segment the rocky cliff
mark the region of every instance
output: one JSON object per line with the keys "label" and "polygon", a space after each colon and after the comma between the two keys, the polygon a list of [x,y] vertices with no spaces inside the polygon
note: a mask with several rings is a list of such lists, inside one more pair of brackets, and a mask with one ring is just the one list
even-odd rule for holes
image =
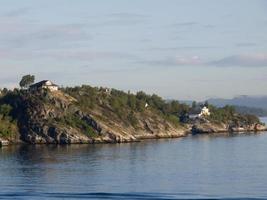
{"label": "rocky cliff", "polygon": [[[141,94],[135,96],[129,93],[124,93],[116,90],[112,93],[102,89],[92,89],[89,85],[75,88],[65,89],[56,91],[42,90],[33,91],[21,90],[10,92],[0,100],[0,104],[7,108],[12,108],[8,117],[0,113],[1,120],[0,123],[0,145],[6,145],[12,143],[24,142],[32,144],[53,144],[98,143],[136,142],[142,139],[181,137],[191,133],[195,134],[204,133],[233,132],[260,131],[266,130],[265,126],[259,123],[247,124],[247,120],[239,120],[243,118],[240,115],[234,124],[220,122],[215,123],[210,120],[198,120],[188,123],[177,122],[179,119],[175,111],[180,109],[183,114],[184,105],[173,102],[165,104],[159,97]],[[7,125],[3,129],[1,122]],[[146,102],[149,102],[148,107]]]}
{"label": "rocky cliff", "polygon": [[71,96],[61,91],[56,91],[52,92],[47,90],[42,90],[33,92],[25,91],[15,97],[9,102],[13,108],[13,116],[17,119],[17,123],[19,130],[21,140],[27,143],[36,144],[63,144],[86,143],[100,143],[131,142],[138,141],[143,138],[179,137],[186,135],[186,128],[182,127],[178,128],[155,113],[148,109],[141,113],[135,113],[135,117],[137,120],[134,126],[121,121],[110,111],[109,115],[103,114],[109,112],[106,107],[105,109],[99,107],[92,109],[88,112],[83,111],[79,105],[78,100]]}

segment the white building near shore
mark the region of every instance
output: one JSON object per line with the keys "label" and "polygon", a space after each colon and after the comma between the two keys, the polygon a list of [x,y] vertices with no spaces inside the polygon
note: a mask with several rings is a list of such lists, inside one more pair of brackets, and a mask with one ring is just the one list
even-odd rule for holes
{"label": "white building near shore", "polygon": [[204,106],[201,111],[198,115],[198,117],[201,117],[210,116],[210,112],[208,108],[205,106]]}

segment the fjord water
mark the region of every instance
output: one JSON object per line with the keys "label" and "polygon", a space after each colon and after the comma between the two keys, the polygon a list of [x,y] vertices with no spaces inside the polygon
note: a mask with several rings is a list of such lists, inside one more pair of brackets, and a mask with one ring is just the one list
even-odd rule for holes
{"label": "fjord water", "polygon": [[192,136],[176,139],[150,140],[138,143],[118,144],[51,146],[25,146],[7,147],[0,149],[0,199],[66,199],[89,199],[165,199],[188,198],[267,198],[267,192],[266,188],[267,182],[267,133],[254,134],[221,135],[211,136],[206,135]]}

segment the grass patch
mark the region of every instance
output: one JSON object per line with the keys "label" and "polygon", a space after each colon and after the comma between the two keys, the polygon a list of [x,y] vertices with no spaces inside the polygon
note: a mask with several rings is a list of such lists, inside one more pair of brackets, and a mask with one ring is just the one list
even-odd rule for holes
{"label": "grass patch", "polygon": [[90,137],[97,137],[98,135],[98,134],[86,121],[81,119],[78,117],[74,115],[68,114],[70,115],[66,115],[65,117],[60,119],[60,122],[62,125],[66,125],[70,126],[74,128],[78,128],[84,134]]}

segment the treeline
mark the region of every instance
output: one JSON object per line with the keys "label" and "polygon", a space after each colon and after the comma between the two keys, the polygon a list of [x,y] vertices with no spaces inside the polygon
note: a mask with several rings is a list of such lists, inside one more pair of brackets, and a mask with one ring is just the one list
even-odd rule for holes
{"label": "treeline", "polygon": [[78,87],[72,87],[62,88],[63,91],[76,98],[80,107],[84,109],[93,108],[97,106],[106,107],[104,108],[111,109],[121,120],[129,120],[133,124],[137,121],[135,113],[142,113],[148,110],[156,112],[160,115],[164,117],[168,120],[174,123],[179,123],[185,114],[189,112],[190,106],[187,105],[175,100],[171,101],[166,101],[156,94],[150,95],[142,91],[138,92],[135,94],[129,92],[127,93],[123,91],[112,89],[93,87],[87,85],[83,85]]}
{"label": "treeline", "polygon": [[135,113],[142,113],[148,110],[155,112],[176,125],[190,122],[190,114],[198,114],[204,106],[208,107],[212,115],[205,118],[213,122],[233,123],[237,125],[247,125],[261,122],[257,116],[250,114],[241,114],[237,112],[234,106],[227,106],[219,108],[209,104],[207,101],[203,103],[198,103],[194,102],[190,105],[174,100],[167,101],[155,94],[149,95],[142,91],[138,92],[135,94],[114,89],[112,89],[93,87],[87,85],[83,85],[78,87],[72,87],[62,88],[64,92],[69,94],[77,99],[79,106],[85,109],[92,109],[96,106],[100,106],[106,108],[107,110],[111,109],[121,120],[129,121],[133,125],[137,122]]}
{"label": "treeline", "polygon": [[260,123],[260,121],[256,114],[250,112],[246,109],[247,112],[240,112],[240,111],[239,107],[234,106],[230,105],[227,105],[223,107],[217,107],[211,104],[207,101],[203,103],[198,103],[194,101],[193,101],[191,106],[190,108],[190,112],[191,114],[195,114],[200,113],[201,109],[205,106],[205,107],[209,108],[210,114],[211,112],[210,116],[206,116],[206,119],[210,120],[212,122],[217,123],[221,123],[221,122],[229,124],[229,123],[237,125],[248,125],[258,123]]}
{"label": "treeline", "polygon": [[209,105],[209,108],[211,115],[207,118],[213,122],[222,123],[220,122],[227,123],[231,123],[237,126],[242,126],[251,125],[256,123],[260,123],[260,121],[258,117],[254,115],[250,114],[241,114],[237,112],[234,106],[229,106],[229,105],[219,108],[216,107],[212,105]]}

